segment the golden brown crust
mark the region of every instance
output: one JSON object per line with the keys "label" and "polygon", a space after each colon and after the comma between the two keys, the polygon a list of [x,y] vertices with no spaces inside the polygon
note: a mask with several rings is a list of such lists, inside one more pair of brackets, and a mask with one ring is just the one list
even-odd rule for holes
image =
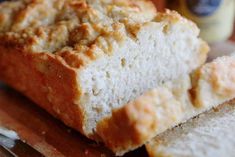
{"label": "golden brown crust", "polygon": [[[193,91],[193,96],[194,94],[196,98],[194,104],[198,107],[206,107],[208,103],[209,104],[214,102],[212,101],[214,100],[208,100],[207,97],[211,97],[211,95],[207,95],[207,93],[204,93],[205,90],[203,89],[204,83],[205,82],[209,83],[211,87],[211,91],[215,100],[214,101],[217,101],[225,99],[233,96],[235,92],[235,84],[234,86],[235,78],[235,58],[226,56],[218,59],[211,63],[206,65],[202,68],[197,71],[194,75],[195,80],[197,80]],[[204,74],[209,73],[210,73],[210,76]]]}
{"label": "golden brown crust", "polygon": [[[219,94],[219,95],[223,97],[228,96],[230,96],[234,94],[235,92],[235,87],[233,86],[233,82],[235,82],[235,71],[232,69],[235,69],[235,59],[231,60],[225,59],[225,61],[227,65],[222,66],[220,63],[215,62],[207,66],[209,67],[206,67],[211,69],[211,74],[212,74],[208,81],[212,84],[213,90],[214,91]],[[202,68],[201,73],[206,73],[206,70]],[[226,75],[226,72],[227,74],[229,70],[230,75]],[[229,80],[229,82],[228,82],[224,80]],[[229,69],[226,67],[230,67]],[[225,78],[228,77],[230,78]]]}
{"label": "golden brown crust", "polygon": [[170,91],[173,89],[166,87],[160,87],[147,92],[135,100],[127,104],[123,107],[116,110],[112,112],[112,116],[106,118],[100,121],[97,126],[97,132],[107,146],[113,150],[118,155],[122,155],[126,152],[135,149],[139,147],[152,138],[158,133],[160,133],[173,125],[171,124],[179,123],[182,117],[183,112],[186,110],[177,100],[183,92],[185,87],[180,87],[173,90],[175,91]]}
{"label": "golden brown crust", "polygon": [[[4,36],[5,32],[15,32],[23,42],[35,36],[42,41],[47,40],[48,43],[42,43],[46,45],[41,45],[38,43],[34,43],[41,47],[37,49],[44,49],[48,52],[52,52],[59,50],[65,46],[70,46],[71,42],[77,44],[86,45],[93,41],[97,36],[105,34],[112,30],[112,25],[116,23],[122,23],[122,20],[129,20],[129,22],[133,22],[140,23],[150,21],[153,19],[156,14],[155,8],[150,1],[144,0],[133,1],[131,0],[127,1],[121,0],[87,0],[89,1],[83,0],[24,0],[16,2],[5,2],[0,5],[0,15],[1,19],[0,24],[0,31]],[[47,46],[51,42],[56,43],[55,40],[63,43],[57,47],[55,46],[51,49]],[[144,17],[147,13],[147,17],[142,21],[130,15],[144,15],[139,17]],[[64,37],[62,40],[57,36],[52,37],[54,33],[60,36],[60,32]],[[69,41],[71,36],[71,41]]]}
{"label": "golden brown crust", "polygon": [[82,126],[83,119],[85,118],[82,111],[76,103],[76,101],[80,95],[79,86],[76,79],[77,74],[74,69],[70,68],[62,59],[49,54],[43,53],[32,53],[22,52],[19,50],[14,50],[0,46],[0,79],[26,95],[43,108],[45,109],[53,115],[61,119],[68,125],[81,131],[83,131]]}
{"label": "golden brown crust", "polygon": [[[114,152],[122,152],[122,151],[127,149],[128,146],[137,145],[141,145],[143,141],[144,140],[149,137],[149,133],[150,135],[156,128],[157,119],[155,115],[154,105],[153,107],[151,100],[151,95],[152,94],[148,95],[146,99],[142,97],[134,102],[132,102],[126,105],[121,109],[115,110],[112,114],[112,118],[107,118],[101,121],[97,127],[97,131],[99,135],[104,141],[108,147],[114,150]],[[136,148],[129,148],[130,150]]]}
{"label": "golden brown crust", "polygon": [[[0,13],[1,21],[0,26],[0,31],[14,31],[14,32],[22,30],[26,28],[33,28],[41,26],[47,26],[57,24],[62,21],[66,21],[70,23],[74,22],[78,24],[85,23],[97,23],[101,22],[105,23],[109,22],[113,19],[121,20],[125,18],[129,18],[130,20],[141,21],[142,19],[142,22],[146,20],[149,21],[155,16],[156,10],[152,2],[148,0],[20,0],[22,1],[3,2],[0,6]],[[145,17],[145,19],[141,18]]]}

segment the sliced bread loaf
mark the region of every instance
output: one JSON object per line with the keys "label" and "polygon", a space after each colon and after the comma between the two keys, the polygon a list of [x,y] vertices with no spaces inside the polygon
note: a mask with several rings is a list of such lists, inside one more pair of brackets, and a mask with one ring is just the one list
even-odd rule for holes
{"label": "sliced bread loaf", "polygon": [[123,107],[113,111],[111,116],[104,119],[98,123],[97,131],[106,145],[119,155],[121,155],[126,152],[134,149],[142,145],[153,138],[155,136],[179,124],[184,122],[197,115],[234,98],[235,98],[235,56],[222,57],[204,65],[193,73],[191,77],[185,76],[177,81],[172,81],[147,92],[133,101],[131,101]]}
{"label": "sliced bread loaf", "polygon": [[217,108],[199,116],[191,120],[186,123],[171,130],[165,132],[149,142],[146,146],[148,152],[151,157],[213,157],[234,157],[235,151],[235,115],[235,109],[234,100],[230,102],[223,104]]}
{"label": "sliced bread loaf", "polygon": [[148,90],[161,84],[165,81],[172,80],[189,73],[205,62],[208,46],[202,40],[198,38],[199,30],[193,23],[183,18],[175,12],[157,13],[152,3],[146,0],[41,0],[23,0],[0,3],[0,79],[23,93],[49,112],[62,120],[68,125],[78,130],[90,138],[96,138],[96,126],[98,121],[110,115],[113,109],[119,108]]}

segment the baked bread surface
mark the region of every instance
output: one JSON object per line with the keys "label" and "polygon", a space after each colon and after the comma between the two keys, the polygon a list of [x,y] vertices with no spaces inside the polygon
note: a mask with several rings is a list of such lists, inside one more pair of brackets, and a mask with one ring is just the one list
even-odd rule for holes
{"label": "baked bread surface", "polygon": [[90,54],[84,53],[96,45],[100,45],[101,50],[103,41],[96,41],[100,36],[106,37],[110,36],[114,40],[120,41],[123,39],[120,36],[131,34],[135,26],[130,27],[130,32],[124,32],[123,27],[128,27],[126,23],[131,23],[135,24],[150,21],[156,16],[156,10],[151,2],[144,0],[133,1],[131,0],[126,1],[124,0],[21,0],[23,1],[5,2],[1,3],[0,8],[0,30],[1,34],[4,34],[4,41],[28,51],[33,52],[48,52],[59,55],[60,52],[65,50],[72,51],[79,53],[83,52],[84,57],[91,58]]}

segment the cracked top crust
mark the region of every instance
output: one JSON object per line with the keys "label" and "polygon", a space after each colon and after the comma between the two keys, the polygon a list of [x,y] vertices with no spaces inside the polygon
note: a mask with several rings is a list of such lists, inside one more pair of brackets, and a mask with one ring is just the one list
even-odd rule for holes
{"label": "cracked top crust", "polygon": [[[112,42],[121,42],[126,35],[128,30],[127,25],[134,25],[129,27],[135,28],[138,24],[152,20],[156,15],[156,11],[153,4],[147,0],[97,0],[17,0],[19,1],[4,2],[0,4],[0,33],[1,45],[17,47],[32,52],[49,52],[61,54],[62,51],[70,51],[85,52],[89,54],[89,50],[104,51],[109,52],[111,48],[108,45]],[[99,54],[93,54],[89,57],[93,58]],[[68,55],[67,53],[62,55]]]}
{"label": "cracked top crust", "polygon": [[45,52],[62,58],[70,67],[79,68],[104,55],[112,55],[113,51],[113,46],[123,44],[127,37],[135,40],[136,36],[140,29],[150,22],[160,22],[165,21],[166,25],[179,21],[184,23],[190,27],[194,31],[198,31],[197,27],[191,22],[181,17],[178,13],[168,11],[162,14],[157,12],[152,2],[148,0],[15,0],[17,1],[4,2],[0,4],[0,46],[19,50],[24,53],[38,53]]}

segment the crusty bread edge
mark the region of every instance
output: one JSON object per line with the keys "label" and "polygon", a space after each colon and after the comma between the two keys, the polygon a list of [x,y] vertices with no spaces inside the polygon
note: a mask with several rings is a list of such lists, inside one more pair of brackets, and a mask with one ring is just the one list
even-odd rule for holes
{"label": "crusty bread edge", "polygon": [[78,99],[81,93],[77,79],[77,75],[76,71],[68,66],[63,59],[59,57],[52,54],[46,53],[33,53],[27,52],[9,47],[0,46],[0,79],[9,85],[21,92],[32,100],[41,107],[46,110],[57,118],[61,119],[64,123],[71,127],[83,132],[83,122],[85,118],[82,110],[78,104]]}

